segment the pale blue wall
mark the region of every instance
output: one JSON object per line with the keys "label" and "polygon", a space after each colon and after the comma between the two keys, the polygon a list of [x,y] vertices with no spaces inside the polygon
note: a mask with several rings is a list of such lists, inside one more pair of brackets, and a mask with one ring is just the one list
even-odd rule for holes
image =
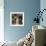
{"label": "pale blue wall", "polygon": [[[40,25],[41,25],[46,27],[46,11],[44,11],[42,16],[43,18],[43,23],[41,20]],[[43,11],[41,10],[46,9],[46,0],[41,0],[40,3],[40,10]]]}
{"label": "pale blue wall", "polygon": [[[4,24],[5,28],[4,26],[5,30],[4,28],[5,32],[5,40],[12,41],[17,41],[21,38],[23,37],[31,30],[32,26],[32,20],[35,16],[36,17],[35,11],[36,12],[39,8],[40,10],[40,0],[5,0],[4,3],[5,1],[4,6],[5,4],[4,15],[4,19],[5,23],[4,21],[5,26]],[[16,12],[17,11],[24,12],[24,16],[25,20],[24,19],[25,23],[24,27],[11,27],[10,24],[10,13],[11,11],[15,11]]]}

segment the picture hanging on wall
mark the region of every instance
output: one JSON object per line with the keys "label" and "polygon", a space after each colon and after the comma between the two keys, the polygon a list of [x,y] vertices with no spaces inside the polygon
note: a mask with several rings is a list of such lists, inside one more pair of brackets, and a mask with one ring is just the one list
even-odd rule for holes
{"label": "picture hanging on wall", "polygon": [[10,26],[24,26],[24,12],[10,12]]}

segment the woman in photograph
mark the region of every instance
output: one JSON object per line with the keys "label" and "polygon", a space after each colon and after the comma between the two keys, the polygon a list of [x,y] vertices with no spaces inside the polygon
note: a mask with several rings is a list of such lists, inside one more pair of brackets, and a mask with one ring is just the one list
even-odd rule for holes
{"label": "woman in photograph", "polygon": [[12,24],[14,24],[18,25],[22,24],[22,15],[16,14],[15,13],[12,17]]}

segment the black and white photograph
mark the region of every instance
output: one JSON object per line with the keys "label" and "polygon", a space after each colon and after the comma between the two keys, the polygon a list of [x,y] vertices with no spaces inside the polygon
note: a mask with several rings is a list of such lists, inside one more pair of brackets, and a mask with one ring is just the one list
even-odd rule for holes
{"label": "black and white photograph", "polygon": [[11,12],[10,15],[10,24],[13,26],[24,26],[24,12]]}

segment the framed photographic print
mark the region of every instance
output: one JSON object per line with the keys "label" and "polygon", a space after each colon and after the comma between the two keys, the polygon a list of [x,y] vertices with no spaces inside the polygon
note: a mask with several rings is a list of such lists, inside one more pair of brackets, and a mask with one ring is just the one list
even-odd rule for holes
{"label": "framed photographic print", "polygon": [[24,12],[10,12],[10,26],[24,26]]}

